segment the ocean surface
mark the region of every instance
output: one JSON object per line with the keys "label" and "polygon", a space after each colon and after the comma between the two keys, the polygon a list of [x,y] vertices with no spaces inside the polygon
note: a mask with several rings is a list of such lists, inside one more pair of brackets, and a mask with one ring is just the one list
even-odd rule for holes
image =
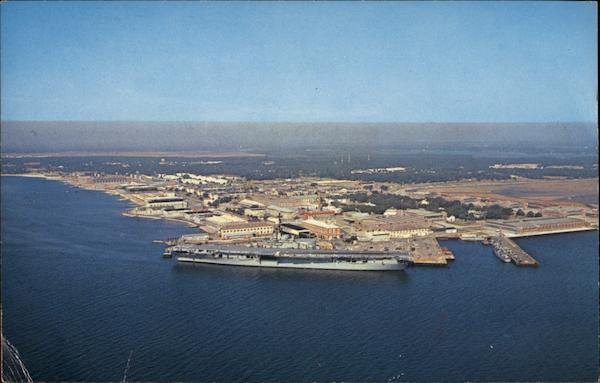
{"label": "ocean surface", "polygon": [[150,242],[193,231],[185,225],[121,216],[128,203],[100,192],[79,190],[55,181],[17,177],[1,177],[2,290],[3,332],[17,349],[35,381],[121,381],[131,351],[127,381],[204,381],[295,382],[366,381],[596,381],[598,374],[598,232],[566,234],[521,239],[517,242],[542,264],[538,269],[522,268],[500,262],[486,246],[458,241],[443,242],[454,252],[457,259],[445,268],[412,267],[397,273],[282,270],[203,265],[178,265],[174,259],[162,259],[162,246]]}

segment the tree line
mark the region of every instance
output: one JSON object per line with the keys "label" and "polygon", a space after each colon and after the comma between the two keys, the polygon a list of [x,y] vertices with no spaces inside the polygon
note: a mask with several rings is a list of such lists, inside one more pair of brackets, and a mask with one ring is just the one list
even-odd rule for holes
{"label": "tree line", "polygon": [[[354,202],[353,204],[343,204],[338,201],[333,201],[333,205],[342,209],[342,211],[355,211],[369,213],[382,214],[388,209],[393,208],[402,210],[422,208],[429,211],[444,211],[450,216],[465,220],[498,219],[507,219],[514,215],[532,217],[541,217],[540,213],[534,213],[530,211],[526,215],[520,208],[516,213],[510,208],[503,207],[497,204],[493,204],[488,206],[478,206],[471,203],[463,203],[458,200],[447,200],[441,197],[430,197],[425,199],[426,203],[421,204],[421,200],[409,197],[374,191],[372,193],[362,192],[358,192],[342,196],[334,196],[333,199],[348,199]],[[366,202],[373,205],[365,205]]]}

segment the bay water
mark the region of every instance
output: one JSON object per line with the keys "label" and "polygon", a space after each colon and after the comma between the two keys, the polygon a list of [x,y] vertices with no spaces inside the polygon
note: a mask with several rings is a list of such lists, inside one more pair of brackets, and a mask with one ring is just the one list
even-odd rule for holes
{"label": "bay water", "polygon": [[183,224],[121,216],[129,204],[104,193],[73,188],[57,181],[20,177],[2,177],[1,201],[3,333],[18,350],[35,381],[120,381],[131,352],[128,381],[217,381],[221,382],[338,381],[595,381],[598,377],[598,235],[596,231],[518,239],[518,243],[541,263],[539,268],[522,268],[500,262],[488,247],[477,243],[442,241],[457,257],[445,268],[411,267],[402,272],[359,272],[241,268],[209,265],[184,265],[162,257],[163,247],[151,242],[195,231]]}

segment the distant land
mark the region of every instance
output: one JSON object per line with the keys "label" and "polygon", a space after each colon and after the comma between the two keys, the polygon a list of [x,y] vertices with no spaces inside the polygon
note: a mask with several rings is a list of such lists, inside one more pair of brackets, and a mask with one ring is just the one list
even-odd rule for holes
{"label": "distant land", "polygon": [[216,152],[278,150],[290,150],[308,148],[343,148],[418,147],[467,148],[502,150],[510,147],[537,150],[541,148],[576,148],[580,150],[597,151],[597,124],[589,123],[265,123],[185,122],[137,122],[47,121],[1,121],[1,140],[3,153],[110,152],[172,152],[207,151]]}
{"label": "distant land", "polygon": [[217,158],[248,157],[264,157],[264,154],[237,151],[239,152],[194,151],[180,151],[182,152],[172,151],[167,152],[161,151],[154,152],[140,151],[98,151],[76,152],[66,151],[64,152],[32,152],[20,153],[16,152],[8,153],[2,153],[2,158],[40,158],[63,157],[134,157],[143,158],[147,157],[152,158],[168,157],[189,158],[198,158],[202,157]]}

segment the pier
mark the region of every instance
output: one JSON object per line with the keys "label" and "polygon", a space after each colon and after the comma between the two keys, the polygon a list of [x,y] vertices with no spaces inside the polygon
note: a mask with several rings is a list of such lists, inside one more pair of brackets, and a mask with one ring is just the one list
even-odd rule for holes
{"label": "pier", "polygon": [[510,260],[518,266],[525,266],[536,267],[540,264],[531,256],[521,248],[512,240],[500,233],[499,235],[490,239],[489,242],[494,248],[495,251],[501,254],[510,258]]}
{"label": "pier", "polygon": [[448,261],[455,259],[453,254],[447,247],[441,247],[434,237],[418,237],[410,240],[409,245],[413,263],[419,265],[438,265],[443,266],[448,264]]}

